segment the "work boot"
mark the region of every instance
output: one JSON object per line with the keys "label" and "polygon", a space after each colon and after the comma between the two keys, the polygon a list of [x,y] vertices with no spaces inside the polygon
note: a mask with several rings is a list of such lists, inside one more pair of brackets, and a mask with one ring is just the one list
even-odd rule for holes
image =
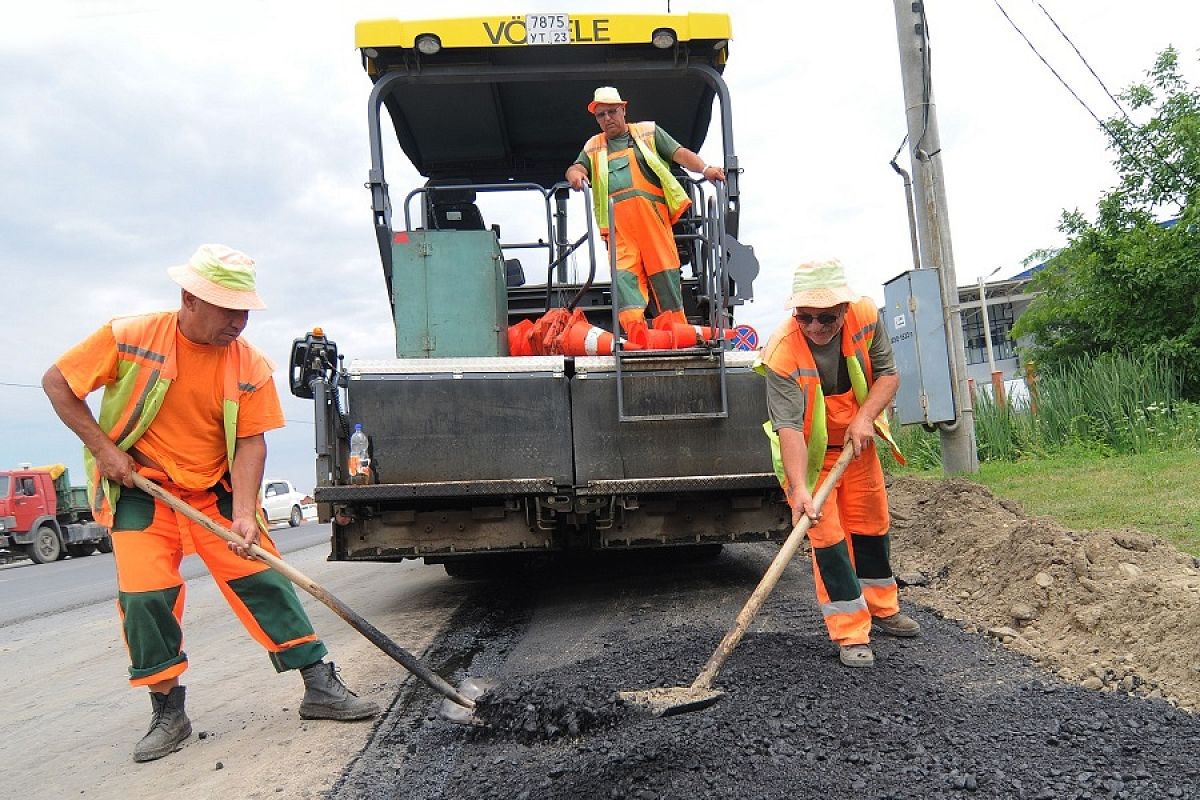
{"label": "work boot", "polygon": [[184,710],[185,700],[185,686],[176,686],[167,694],[150,692],[153,710],[151,725],[148,731],[135,747],[133,757],[135,762],[146,762],[161,758],[173,752],[192,732],[192,726]]}
{"label": "work boot", "polygon": [[375,702],[362,699],[346,687],[333,663],[320,661],[300,669],[306,690],[299,709],[301,719],[327,719],[348,721],[366,719],[379,713],[380,709]]}
{"label": "work boot", "polygon": [[885,617],[874,617],[872,621],[875,628],[884,633],[892,636],[909,638],[919,636],[921,628],[918,622],[911,617],[901,612]]}
{"label": "work boot", "polygon": [[840,647],[839,657],[842,664],[848,667],[857,668],[869,668],[874,666],[874,655],[868,644],[855,644],[853,645],[844,645]]}

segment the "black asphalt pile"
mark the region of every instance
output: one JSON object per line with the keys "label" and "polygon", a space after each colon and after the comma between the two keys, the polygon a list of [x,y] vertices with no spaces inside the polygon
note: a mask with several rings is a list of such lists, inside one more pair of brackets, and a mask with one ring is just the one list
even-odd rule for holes
{"label": "black asphalt pile", "polygon": [[[705,711],[660,719],[640,715],[606,716],[613,708],[600,700],[617,690],[689,684],[723,634],[728,615],[693,606],[686,626],[665,619],[613,626],[599,633],[603,655],[520,679],[497,697],[504,730],[492,735],[474,733],[436,718],[434,698],[413,689],[400,715],[380,726],[372,743],[331,794],[332,798],[639,798],[735,798],[747,800],[811,797],[898,800],[937,798],[1124,799],[1200,798],[1200,719],[1163,701],[1088,690],[1062,682],[1023,657],[931,613],[915,610],[925,632],[920,639],[876,641],[877,666],[866,671],[843,668],[824,633],[808,592],[793,590],[771,601],[757,632],[747,636],[716,683],[729,694]],[[602,724],[573,736],[569,720],[592,715]],[[510,644],[493,637],[494,652],[477,655],[498,665]],[[805,573],[793,567],[788,574],[800,585]],[[529,723],[529,735],[507,735]],[[546,723],[558,730],[545,736]]]}
{"label": "black asphalt pile", "polygon": [[630,713],[612,692],[599,691],[593,687],[546,684],[529,680],[520,681],[500,686],[478,698],[474,717],[483,727],[473,730],[474,738],[479,740],[508,738],[527,743],[542,740],[551,740],[565,737],[576,738],[586,733],[613,726],[625,720]]}

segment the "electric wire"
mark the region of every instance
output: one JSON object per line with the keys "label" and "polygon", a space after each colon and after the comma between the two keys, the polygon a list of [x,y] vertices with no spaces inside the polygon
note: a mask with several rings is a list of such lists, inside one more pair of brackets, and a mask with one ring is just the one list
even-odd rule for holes
{"label": "electric wire", "polygon": [[[932,96],[932,81],[931,46],[928,21],[926,16],[923,2],[914,5],[920,17],[921,31],[923,45],[921,49],[922,57],[922,130],[920,135],[913,145],[914,156],[920,152],[929,128],[930,108]],[[930,158],[937,153],[929,154]]]}
{"label": "electric wire", "polygon": [[[1011,17],[999,0],[992,0],[1009,24],[1062,85],[1088,113],[1105,132],[1116,147],[1147,176],[1149,180],[1159,192],[1165,195],[1171,193],[1155,179],[1153,173],[1136,153],[1131,150],[1126,143],[1079,95],[1048,61]],[[1160,157],[1160,161],[1180,179],[1184,180],[1183,176],[1175,170],[1174,166]]]}
{"label": "electric wire", "polygon": [[1039,0],[1031,0],[1042,12],[1063,38],[1075,52],[1081,62],[1088,70],[1130,126],[1132,130],[1137,132],[1138,137],[1154,154],[1157,158],[1176,178],[1185,189],[1190,182],[1162,152],[1148,134],[1141,130],[1134,121],[1119,100],[1112,93],[1073,41]]}
{"label": "electric wire", "polygon": [[1072,48],[1080,60],[1096,80],[1116,107],[1130,124],[1133,124],[1133,120],[1119,101],[1092,67],[1079,49],[1041,2],[1037,0],[1032,0],[1038,7],[1063,38]]}

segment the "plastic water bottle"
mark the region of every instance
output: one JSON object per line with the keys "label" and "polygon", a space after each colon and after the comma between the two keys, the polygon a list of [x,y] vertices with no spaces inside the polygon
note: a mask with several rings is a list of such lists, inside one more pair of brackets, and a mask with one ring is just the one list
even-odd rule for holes
{"label": "plastic water bottle", "polygon": [[357,484],[365,484],[370,482],[370,465],[369,444],[367,436],[363,431],[361,423],[356,423],[354,431],[350,438],[349,446],[349,477],[351,482]]}

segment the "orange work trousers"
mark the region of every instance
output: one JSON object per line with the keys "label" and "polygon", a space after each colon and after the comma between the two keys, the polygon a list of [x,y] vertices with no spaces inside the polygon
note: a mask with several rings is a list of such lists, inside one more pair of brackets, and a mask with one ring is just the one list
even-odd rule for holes
{"label": "orange work trousers", "polygon": [[[227,542],[139,489],[124,488],[116,506],[112,537],[118,584],[118,608],[131,664],[129,672],[131,686],[152,685],[181,675],[189,664],[183,648],[182,620],[187,586],[178,572],[184,553],[196,552],[205,563],[222,593],[249,634],[266,649],[277,671],[302,668],[326,656],[326,648],[317,637],[291,583],[261,561],[243,559],[228,549]],[[143,468],[143,474],[186,503],[227,529],[232,523],[232,492],[228,475],[208,490],[186,490],[170,482],[162,472]],[[275,556],[279,551],[264,531],[258,545]]]}
{"label": "orange work trousers", "polygon": [[663,329],[664,323],[688,324],[683,309],[680,262],[665,203],[652,200],[642,194],[621,198],[619,193],[614,193],[613,217],[616,231],[616,274],[614,281],[620,324],[627,335],[634,337],[634,328],[645,325],[645,309],[652,296],[658,309],[656,327]]}
{"label": "orange work trousers", "polygon": [[[898,588],[890,567],[890,520],[883,474],[876,447],[872,445],[849,463],[839,483],[831,492],[822,508],[822,519],[808,530],[818,602],[831,639],[843,646],[868,643],[872,617],[889,616],[898,612]],[[840,455],[846,427],[859,408],[851,392],[826,398],[827,421],[831,446],[826,453],[819,479],[822,483]]]}

